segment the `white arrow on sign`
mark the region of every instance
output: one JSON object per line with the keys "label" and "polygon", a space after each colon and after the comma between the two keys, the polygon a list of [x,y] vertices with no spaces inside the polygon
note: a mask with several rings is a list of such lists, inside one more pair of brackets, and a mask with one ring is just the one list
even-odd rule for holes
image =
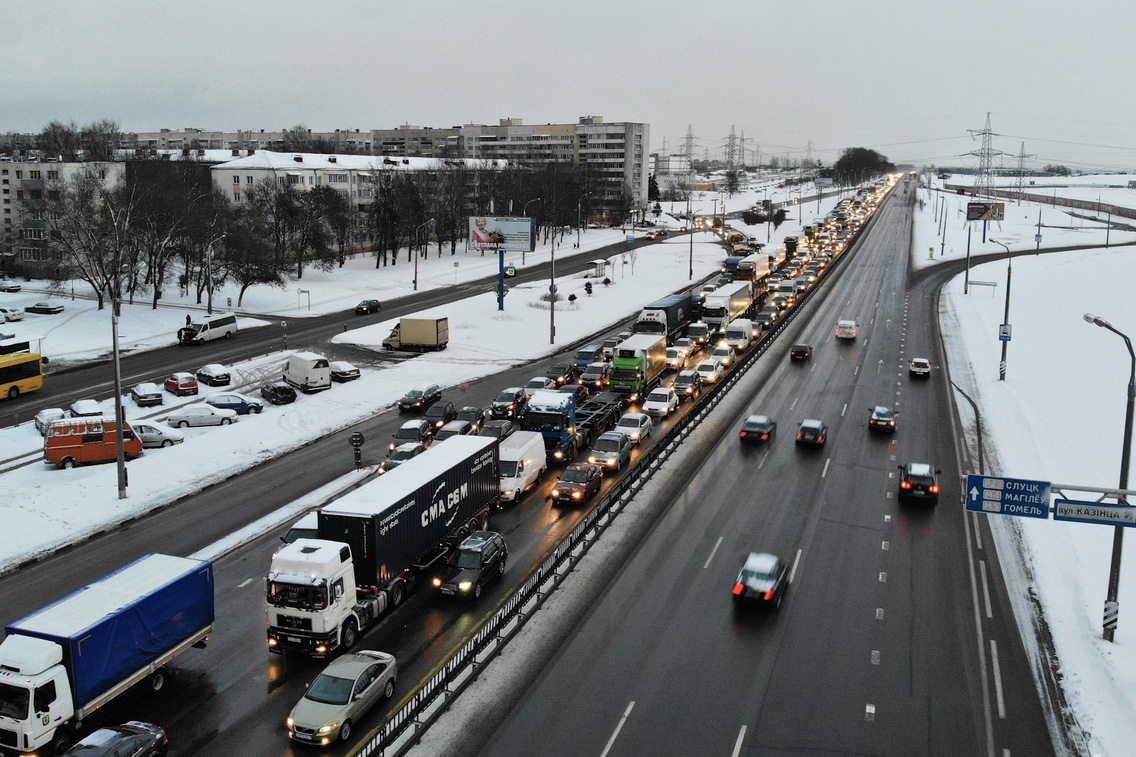
{"label": "white arrow on sign", "polygon": [[977,487],[973,487],[970,491],[970,495],[972,500],[977,499],[980,493]]}

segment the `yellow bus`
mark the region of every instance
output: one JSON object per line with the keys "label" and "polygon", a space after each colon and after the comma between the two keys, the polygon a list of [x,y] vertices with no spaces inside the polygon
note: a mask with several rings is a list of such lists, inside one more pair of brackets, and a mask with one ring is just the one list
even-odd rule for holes
{"label": "yellow bus", "polygon": [[14,352],[16,353],[0,354],[0,397],[14,399],[21,394],[42,389],[43,385],[42,356],[38,353],[24,352]]}

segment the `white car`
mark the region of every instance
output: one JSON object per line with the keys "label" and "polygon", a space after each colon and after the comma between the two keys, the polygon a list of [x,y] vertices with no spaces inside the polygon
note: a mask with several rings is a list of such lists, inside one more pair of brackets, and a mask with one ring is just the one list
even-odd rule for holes
{"label": "white car", "polygon": [[[103,411],[99,402],[92,399],[81,399],[76,401],[69,407],[69,413],[70,417],[98,417],[103,415]],[[114,413],[109,413],[113,417]]]}
{"label": "white car", "polygon": [[710,357],[718,360],[724,368],[731,365],[735,358],[735,354],[734,350],[731,346],[724,344],[719,344],[710,352]]}
{"label": "white car", "polygon": [[184,438],[182,434],[164,425],[148,422],[135,422],[130,425],[142,443],[143,448],[153,448],[168,447],[183,442]]}
{"label": "white car", "polygon": [[909,368],[909,375],[926,377],[930,375],[931,371],[931,363],[929,359],[916,357],[911,360]]}
{"label": "white car", "polygon": [[666,417],[678,407],[679,399],[673,387],[659,387],[649,393],[642,405],[642,411],[646,414],[653,417]]}
{"label": "white car", "polygon": [[15,321],[20,321],[24,319],[24,314],[21,310],[13,308],[0,308],[0,322]]}
{"label": "white car", "polygon": [[239,421],[238,413],[234,410],[226,408],[219,408],[204,404],[186,406],[170,413],[166,420],[167,424],[176,428],[185,428],[191,426],[228,425]]}
{"label": "white car", "polygon": [[720,361],[714,358],[710,358],[702,362],[696,369],[703,383],[715,383],[722,375],[723,371],[723,367]]}
{"label": "white car", "polygon": [[687,351],[680,347],[672,347],[666,348],[666,362],[668,370],[681,371],[686,367],[687,355]]}
{"label": "white car", "polygon": [[638,445],[642,441],[651,435],[652,425],[651,417],[642,412],[628,412],[622,416],[612,430],[628,437],[632,444]]}
{"label": "white car", "polygon": [[52,422],[67,417],[67,413],[61,408],[45,408],[35,415],[34,424],[41,435],[46,435],[46,428]]}
{"label": "white car", "polygon": [[537,376],[528,381],[523,388],[526,395],[530,397],[537,391],[548,389],[557,389],[557,383],[552,379],[542,376]]}

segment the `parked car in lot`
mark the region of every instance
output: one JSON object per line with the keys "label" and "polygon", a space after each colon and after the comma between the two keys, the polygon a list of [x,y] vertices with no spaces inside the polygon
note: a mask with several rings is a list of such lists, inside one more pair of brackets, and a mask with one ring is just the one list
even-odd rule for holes
{"label": "parked car in lot", "polygon": [[461,435],[472,435],[474,432],[473,426],[467,421],[455,419],[444,424],[435,434],[434,441],[439,442],[451,437]]}
{"label": "parked car in lot", "polygon": [[400,413],[427,408],[441,398],[441,387],[435,383],[422,388],[410,389],[398,402],[398,406]]}
{"label": "parked car in lot", "polygon": [[870,409],[869,420],[868,425],[870,430],[893,433],[896,431],[898,414],[891,407],[881,406],[876,406]]}
{"label": "parked car in lot", "polygon": [[774,609],[779,609],[788,586],[788,567],[780,558],[770,554],[750,552],[733,586],[732,595],[735,603],[749,602]]}
{"label": "parked car in lot", "polygon": [[178,397],[188,395],[197,395],[199,391],[199,387],[196,377],[192,374],[185,372],[177,372],[168,377],[164,383],[164,389]]}
{"label": "parked car in lot", "polygon": [[210,386],[226,386],[230,385],[232,380],[230,369],[220,364],[213,363],[202,366],[196,373],[196,379],[201,383]]}
{"label": "parked car in lot", "polygon": [[439,429],[447,423],[457,418],[457,410],[453,403],[449,401],[439,401],[430,405],[426,410],[424,414],[424,418],[432,423],[435,427]]}
{"label": "parked car in lot", "polygon": [[289,404],[295,402],[297,398],[297,394],[294,388],[289,384],[283,381],[267,383],[261,387],[260,392],[262,397],[271,404],[278,405]]}
{"label": "parked car in lot", "polygon": [[700,395],[702,383],[700,374],[694,370],[684,370],[679,373],[675,379],[672,385],[678,395],[680,402],[690,399],[696,398]]}
{"label": "parked car in lot", "polygon": [[603,468],[598,464],[582,462],[569,464],[550,495],[555,502],[576,504],[586,502],[599,491],[602,484]]}
{"label": "parked car in lot", "polygon": [[10,280],[0,281],[0,292],[7,293],[17,293],[21,291],[21,284]]}
{"label": "parked car in lot", "polygon": [[132,427],[142,444],[143,448],[150,448],[167,447],[183,442],[184,438],[182,434],[164,425],[147,421],[132,423]]}
{"label": "parked car in lot", "polygon": [[522,414],[529,395],[524,387],[509,387],[500,391],[490,405],[490,414],[493,419],[517,418]]}
{"label": "parked car in lot", "polygon": [[236,411],[228,408],[218,408],[205,404],[189,405],[173,411],[166,417],[166,423],[172,427],[179,428],[218,425],[229,425],[238,421],[238,415]]}
{"label": "parked car in lot", "polygon": [[490,579],[503,575],[506,566],[508,551],[504,538],[498,533],[486,531],[475,531],[463,540],[457,549],[450,554],[445,568],[441,575],[433,578],[433,584],[442,594],[480,599],[483,587]]}
{"label": "parked car in lot", "polygon": [[292,709],[286,720],[289,738],[299,742],[325,746],[337,740],[345,743],[350,739],[355,723],[380,701],[389,699],[394,695],[397,672],[397,663],[393,655],[373,650],[361,650],[354,653],[344,654],[332,661],[307,688],[302,698]]}
{"label": "parked car in lot", "polygon": [[374,299],[364,299],[354,309],[355,314],[369,314],[379,312],[381,308],[380,300]]}
{"label": "parked car in lot", "polygon": [[678,408],[679,398],[673,387],[660,387],[651,391],[641,406],[643,413],[653,417],[665,417]]}
{"label": "parked car in lot", "polygon": [[465,406],[458,409],[457,419],[468,421],[472,426],[475,434],[481,429],[486,420],[486,413],[482,408],[474,406]]}
{"label": "parked car in lot", "polygon": [[418,419],[404,422],[393,436],[395,442],[390,444],[390,450],[394,449],[400,444],[409,442],[418,443],[428,446],[434,438],[435,428],[431,422],[425,419]]}
{"label": "parked car in lot", "polygon": [[588,454],[588,462],[600,465],[606,468],[613,468],[618,471],[626,464],[630,463],[632,451],[632,444],[630,439],[626,434],[610,431],[602,434],[595,439]]}
{"label": "parked car in lot", "polygon": [[223,393],[214,395],[206,398],[205,402],[213,407],[233,409],[238,415],[259,414],[263,409],[263,404],[258,401],[247,398],[239,394],[231,393]]}
{"label": "parked car in lot", "polygon": [[740,441],[752,444],[757,444],[769,441],[775,436],[777,424],[767,416],[754,414],[747,417],[739,433]]}
{"label": "parked car in lot", "polygon": [[46,428],[52,422],[67,417],[67,413],[61,408],[45,408],[38,412],[34,419],[34,425],[41,435],[46,435]]}
{"label": "parked car in lot", "polygon": [[331,379],[333,382],[344,383],[355,380],[360,378],[361,374],[360,370],[351,363],[344,361],[333,361],[328,364],[331,372]]}
{"label": "parked car in lot", "polygon": [[931,372],[931,361],[925,358],[913,358],[910,363],[909,368],[909,375],[912,377],[928,377]]}
{"label": "parked car in lot", "polygon": [[801,422],[796,438],[796,445],[812,445],[819,446],[824,444],[827,438],[827,426],[822,421],[815,419],[806,419]]}
{"label": "parked car in lot", "polygon": [[926,463],[908,463],[898,466],[900,474],[897,497],[900,502],[916,500],[936,504],[940,493],[939,478],[941,471]]}
{"label": "parked car in lot", "polygon": [[[82,399],[74,401],[69,409],[69,416],[73,418],[82,417],[98,417],[104,414],[101,405],[98,401],[91,399]],[[110,414],[113,420],[114,413],[112,411]]]}
{"label": "parked car in lot", "polygon": [[478,435],[505,439],[519,429],[517,424],[511,420],[503,419],[494,419],[485,422]]}
{"label": "parked car in lot", "polygon": [[144,382],[135,386],[131,391],[131,398],[138,407],[145,407],[162,405],[164,401],[164,395],[162,390],[156,383],[148,382]]}
{"label": "parked car in lot", "polygon": [[24,318],[24,312],[14,308],[0,307],[0,322],[17,321],[22,321]]}
{"label": "parked car in lot", "polygon": [[24,308],[25,312],[36,314],[56,314],[64,312],[64,306],[44,301],[40,301],[30,306]]}
{"label": "parked car in lot", "polygon": [[638,445],[651,435],[652,423],[650,416],[641,412],[629,412],[623,414],[612,430],[627,436],[634,445]]}
{"label": "parked car in lot", "polygon": [[380,463],[379,470],[380,474],[388,472],[402,463],[425,452],[427,448],[424,444],[413,442],[405,442],[394,447],[388,453],[385,459]]}
{"label": "parked car in lot", "polygon": [[63,757],[160,757],[167,754],[168,746],[168,738],[165,730],[156,725],[139,721],[130,721],[118,726],[102,728],[93,732],[78,742],[63,754]]}
{"label": "parked car in lot", "polygon": [[794,361],[803,361],[809,359],[811,356],[812,349],[811,345],[801,343],[792,345],[790,352],[790,359]]}

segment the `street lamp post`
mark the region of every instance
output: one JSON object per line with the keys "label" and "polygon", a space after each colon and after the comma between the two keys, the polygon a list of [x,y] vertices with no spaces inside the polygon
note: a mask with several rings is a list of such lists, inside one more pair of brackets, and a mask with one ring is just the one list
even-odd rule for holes
{"label": "street lamp post", "polygon": [[[1131,358],[1130,378],[1128,382],[1126,411],[1119,485],[1121,492],[1118,497],[1119,504],[1127,505],[1127,499],[1123,491],[1127,489],[1132,445],[1134,410],[1136,403],[1136,355],[1129,337],[1115,328],[1107,321],[1091,314],[1087,313],[1083,316],[1085,321],[1106,329],[1120,336],[1124,341]],[[1108,589],[1105,606],[1105,619],[1103,633],[1103,638],[1110,642],[1114,641],[1115,630],[1118,613],[1118,593],[1123,541],[1123,526],[1116,526],[1114,532]]]}
{"label": "street lamp post", "polygon": [[[414,264],[413,291],[417,291],[418,279],[418,263],[419,251],[415,249],[414,256]],[[435,218],[431,218],[416,227],[414,238],[415,244],[418,244],[420,230],[424,227],[434,222]]]}
{"label": "street lamp post", "polygon": [[[1012,267],[1012,257],[1010,256],[1008,246],[998,241],[991,238],[990,241],[1001,246],[1006,250],[1007,256],[1007,273],[1004,320],[1002,325],[1007,332],[1009,328],[1009,316],[1011,285]],[[1001,354],[1001,360],[999,366],[999,381],[1005,381],[1007,366],[1007,351],[1010,333],[1000,333],[1000,339],[1002,343]]]}
{"label": "street lamp post", "polygon": [[689,241],[689,269],[688,273],[690,282],[693,280],[693,239],[694,229],[692,211],[692,199],[688,195],[687,206],[687,212],[686,216]]}
{"label": "street lamp post", "polygon": [[118,499],[126,499],[127,477],[125,463],[124,437],[125,417],[122,400],[122,386],[120,360],[118,326],[121,301],[118,291],[112,299],[112,331],[114,374],[114,387],[116,430],[116,456]]}
{"label": "street lamp post", "polygon": [[576,248],[579,249],[581,242],[580,238],[582,222],[582,200],[588,197],[590,193],[585,193],[578,199],[577,228],[577,239]]}
{"label": "street lamp post", "polygon": [[[540,201],[542,199],[538,197],[530,200],[526,202],[523,208],[522,215],[523,217],[527,217],[527,208],[531,203]],[[522,248],[522,265],[526,264],[525,263],[525,257],[526,251]]]}

